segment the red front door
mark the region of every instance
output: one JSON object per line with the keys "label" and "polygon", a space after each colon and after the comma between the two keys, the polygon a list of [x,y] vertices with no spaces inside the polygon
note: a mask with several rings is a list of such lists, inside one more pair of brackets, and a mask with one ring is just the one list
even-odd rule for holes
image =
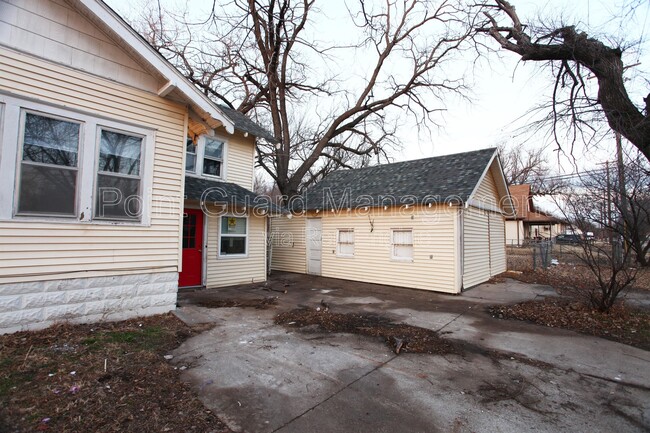
{"label": "red front door", "polygon": [[203,229],[203,211],[194,209],[185,209],[183,220],[182,253],[182,271],[179,275],[179,287],[200,286],[202,283],[202,251]]}

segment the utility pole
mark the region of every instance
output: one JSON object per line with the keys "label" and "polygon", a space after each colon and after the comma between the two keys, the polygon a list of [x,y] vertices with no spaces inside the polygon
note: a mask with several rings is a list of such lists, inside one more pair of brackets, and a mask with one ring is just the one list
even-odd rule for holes
{"label": "utility pole", "polygon": [[612,213],[611,200],[611,186],[609,165],[609,161],[606,161],[606,174],[607,196],[607,220],[609,236],[610,245],[614,246],[613,245],[613,234],[611,217]]}
{"label": "utility pole", "polygon": [[615,131],[617,151],[617,165],[619,189],[619,203],[622,222],[623,237],[625,250],[627,253],[628,247],[627,238],[627,224],[628,218],[627,208],[628,210],[625,182],[625,177],[623,160],[622,143],[621,133]]}

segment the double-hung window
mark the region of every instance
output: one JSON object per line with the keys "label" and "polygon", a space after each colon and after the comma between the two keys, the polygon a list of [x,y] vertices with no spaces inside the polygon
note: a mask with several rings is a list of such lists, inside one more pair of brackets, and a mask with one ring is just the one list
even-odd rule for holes
{"label": "double-hung window", "polygon": [[354,229],[338,229],[337,234],[337,255],[339,256],[350,257],[354,256]]}
{"label": "double-hung window", "polygon": [[101,219],[118,219],[139,221],[141,219],[142,205],[141,176],[142,166],[142,146],[144,137],[123,132],[116,131],[100,127],[99,162],[98,160],[97,179],[96,202],[95,217]]}
{"label": "double-hung window", "polygon": [[196,165],[197,159],[196,150],[197,148],[194,142],[191,138],[188,138],[186,142],[186,161],[185,168],[186,172],[191,173],[196,173]]}
{"label": "double-hung window", "polygon": [[222,177],[223,154],[224,142],[216,139],[206,137],[205,139],[203,161],[203,167],[202,172],[206,175],[218,177]]}
{"label": "double-hung window", "polygon": [[412,229],[393,229],[391,234],[392,238],[391,243],[392,250],[391,254],[393,260],[408,261],[413,261],[413,233]]}
{"label": "double-hung window", "polygon": [[32,215],[76,216],[77,204],[77,188],[79,169],[79,148],[82,127],[79,122],[57,117],[44,115],[25,111],[22,117],[22,154],[20,158],[20,171],[18,189],[17,214]]}
{"label": "double-hung window", "polygon": [[92,114],[44,103],[25,100],[0,92],[0,156],[0,220],[18,218],[22,219],[55,218],[83,223],[95,221],[107,221],[119,223],[150,223],[150,198],[144,196],[151,188],[153,169],[153,148],[155,140],[155,130],[105,118]]}
{"label": "double-hung window", "polygon": [[248,219],[245,217],[221,216],[219,250],[219,256],[243,256],[247,254]]}

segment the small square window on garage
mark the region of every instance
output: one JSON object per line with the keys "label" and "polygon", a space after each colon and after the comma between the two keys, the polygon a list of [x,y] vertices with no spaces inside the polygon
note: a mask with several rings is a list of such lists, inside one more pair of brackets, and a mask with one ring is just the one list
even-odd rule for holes
{"label": "small square window on garage", "polygon": [[219,245],[220,245],[219,256],[243,256],[247,254],[247,227],[248,221],[246,217],[221,216],[220,238]]}
{"label": "small square window on garage", "polygon": [[392,232],[392,259],[403,261],[413,261],[413,233],[412,229],[394,229]]}
{"label": "small square window on garage", "polygon": [[349,257],[354,256],[354,229],[339,229],[337,235],[337,255]]}

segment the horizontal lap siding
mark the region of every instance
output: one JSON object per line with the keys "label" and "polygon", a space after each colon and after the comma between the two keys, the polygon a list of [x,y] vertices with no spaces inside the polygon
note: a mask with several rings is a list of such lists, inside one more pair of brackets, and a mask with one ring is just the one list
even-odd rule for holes
{"label": "horizontal lap siding", "polygon": [[463,230],[464,244],[463,250],[464,258],[463,262],[464,264],[463,287],[466,289],[488,280],[490,277],[490,270],[489,225],[487,212],[470,207],[463,212],[464,232]]}
{"label": "horizontal lap siding", "polygon": [[65,2],[48,0],[0,0],[0,39],[3,44],[42,58],[146,90],[155,91],[161,86],[158,80],[150,75],[132,58],[94,24]]}
{"label": "horizontal lap siding", "polygon": [[[457,293],[456,272],[457,261],[456,224],[457,209],[441,206],[432,208],[390,209],[386,211],[378,210],[371,210],[369,215],[343,212],[337,215],[325,212],[322,219],[323,235],[322,260],[322,276],[405,287],[453,293]],[[391,229],[413,229],[413,262],[396,261],[391,258]],[[337,229],[354,228],[354,257],[340,257],[336,255],[336,241]]]}
{"label": "horizontal lap siding", "polygon": [[266,217],[249,217],[248,256],[244,258],[218,258],[220,216],[207,217],[207,270],[206,287],[210,288],[266,281],[266,274],[265,245]]}
{"label": "horizontal lap siding", "polygon": [[226,159],[226,173],[227,181],[237,184],[247,189],[252,190],[253,186],[254,170],[254,140],[252,136],[246,137],[239,133],[229,136]]}
{"label": "horizontal lap siding", "polygon": [[474,199],[479,201],[482,205],[487,207],[494,208],[498,207],[499,196],[494,178],[492,174],[492,171],[488,171],[485,177],[479,186],[475,194],[474,195]]}
{"label": "horizontal lap siding", "polygon": [[305,238],[306,218],[296,217],[289,219],[285,217],[275,217],[271,219],[271,236],[272,240],[271,267],[274,270],[301,273],[306,273],[306,253]]}
{"label": "horizontal lap siding", "polygon": [[71,222],[54,222],[0,221],[0,283],[60,278],[64,274],[81,272],[96,275],[104,275],[177,269],[182,167],[182,145],[185,135],[184,126],[185,108],[152,94],[5,49],[0,48],[0,88],[11,93],[49,103],[55,106],[81,110],[85,113],[156,130],[152,197],[151,226],[147,227],[104,224],[79,224]]}

